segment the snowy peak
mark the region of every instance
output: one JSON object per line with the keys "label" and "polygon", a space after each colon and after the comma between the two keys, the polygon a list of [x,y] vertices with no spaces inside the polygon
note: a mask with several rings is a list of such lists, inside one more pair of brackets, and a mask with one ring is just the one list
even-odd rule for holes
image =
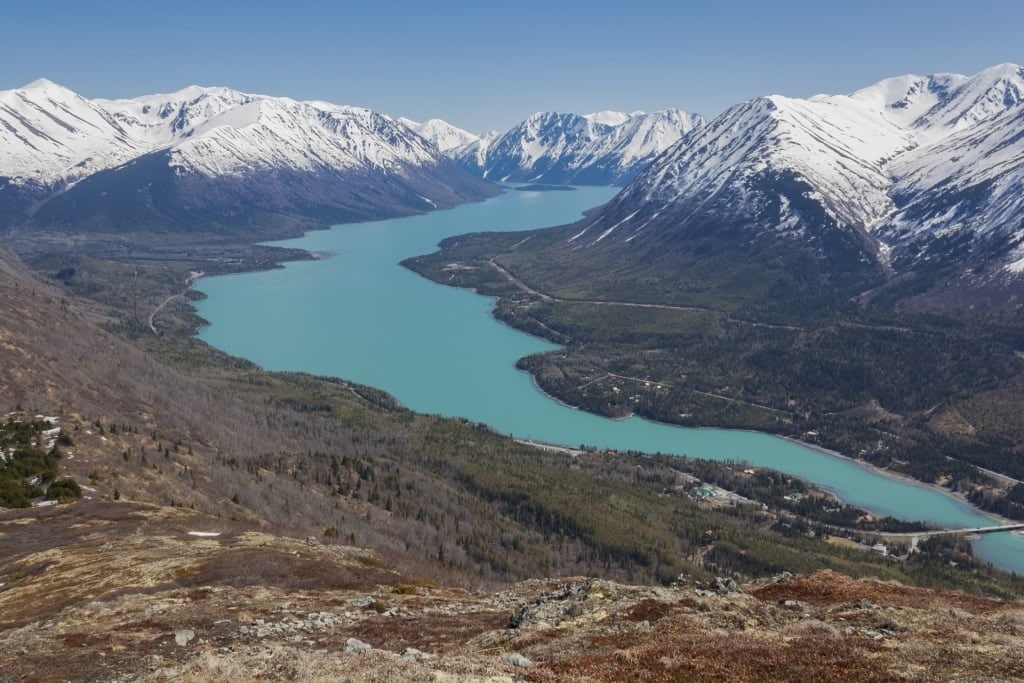
{"label": "snowy peak", "polygon": [[1000,64],[970,77],[953,74],[939,74],[928,76],[904,76],[888,79],[853,93],[851,97],[880,109],[902,127],[915,129],[924,139],[935,139],[956,131],[965,129],[1024,102],[1024,68],[1011,64]]}
{"label": "snowy peak", "polygon": [[954,131],[960,131],[975,125],[1012,107],[1020,106],[1024,99],[1024,67],[1010,64],[1003,64],[985,70],[961,83],[950,94],[946,101],[939,104],[917,122],[918,127],[933,126],[943,126]]}
{"label": "snowy peak", "polygon": [[13,178],[16,183],[48,186],[73,182],[97,170],[130,158],[139,152],[140,145],[128,129],[123,126],[104,108],[79,96],[70,90],[45,79],[40,79],[23,88],[0,92],[0,176]]}
{"label": "snowy peak", "polygon": [[[891,78],[848,95],[820,95],[805,100],[772,95],[737,105],[703,126],[696,128],[642,173],[601,212],[582,222],[572,241],[576,246],[680,239],[695,232],[706,237],[711,225],[743,230],[749,238],[785,239],[827,264],[852,272],[852,263],[872,261],[901,270],[930,266],[990,273],[1004,264],[1024,264],[1024,69],[1015,65],[999,65],[969,77],[951,74]],[[836,262],[834,245],[842,242],[843,259]]]}
{"label": "snowy peak", "polygon": [[65,88],[45,78],[39,78],[26,85],[21,88],[22,91],[29,90],[64,90],[68,92],[72,92]]}
{"label": "snowy peak", "polygon": [[496,131],[492,131],[469,143],[449,150],[445,152],[458,164],[474,175],[484,177],[486,161],[490,147],[501,135]]}
{"label": "snowy peak", "polygon": [[[632,115],[623,112],[611,111],[601,111],[584,115],[585,118],[594,122],[612,126],[617,126],[629,120]],[[636,114],[642,114],[642,112],[636,112]]]}
{"label": "snowy peak", "polygon": [[42,79],[23,89],[0,92],[0,174],[44,183],[71,182],[103,168],[111,168],[140,155],[161,151],[170,151],[174,167],[208,175],[243,173],[259,168],[286,166],[299,170],[354,167],[369,165],[383,168],[400,163],[420,164],[437,161],[436,152],[389,118],[366,109],[248,94],[227,88],[191,86],[175,92],[129,99],[88,101],[69,90]]}
{"label": "snowy peak", "polygon": [[[890,183],[883,167],[888,158],[914,146],[914,138],[873,109],[846,97],[819,97],[807,101],[772,95],[734,106],[711,122],[699,128],[640,176],[614,201],[642,208],[639,215],[653,215],[682,204],[703,212],[710,207],[729,213],[729,220],[769,220],[776,228],[799,232],[805,228],[805,216],[787,211],[794,197],[781,204],[779,213],[766,218],[763,214],[763,202],[750,188],[761,187],[780,174],[796,180],[813,179],[817,200],[831,221],[845,225],[862,227],[891,210],[891,201],[886,193]],[[636,221],[619,227],[634,234],[644,227]]]}
{"label": "snowy peak", "polygon": [[441,119],[434,118],[421,123],[416,122],[409,119],[402,118],[398,121],[432,143],[439,151],[447,153],[453,150],[467,145],[479,140],[479,136],[452,125]]}
{"label": "snowy peak", "polygon": [[883,80],[876,84],[854,92],[850,97],[882,111],[897,124],[907,128],[911,127],[936,106],[948,100],[951,91],[968,79],[963,76],[952,74],[939,74],[930,76],[907,75]]}
{"label": "snowy peak", "polygon": [[677,109],[670,109],[649,114],[639,112],[631,114],[629,118],[617,127],[613,134],[614,141],[613,150],[621,159],[620,166],[634,166],[646,163],[672,146],[684,135],[703,124],[704,120],[700,116]]}
{"label": "snowy peak", "polygon": [[451,155],[465,166],[492,180],[522,182],[570,183],[604,185],[624,184],[656,156],[667,149],[685,134],[704,121],[701,117],[678,110],[667,110],[651,114],[611,112],[601,112],[585,115],[570,113],[544,112],[535,113],[513,128],[499,136],[456,149]]}
{"label": "snowy peak", "polygon": [[[435,162],[437,155],[423,139],[409,133],[405,127],[389,118],[366,109],[333,105],[319,102],[299,102],[285,98],[256,97],[222,112],[191,129],[183,139],[170,146],[172,165],[185,171],[214,176],[229,174],[244,175],[261,169],[284,168],[309,172],[370,167],[382,169],[395,168],[405,163],[424,164]],[[176,119],[189,110],[179,110]]]}
{"label": "snowy peak", "polygon": [[174,93],[150,95],[132,99],[108,100],[97,100],[97,103],[109,110],[138,136],[149,141],[154,145],[169,144],[174,140],[188,135],[192,129],[229,110],[250,103],[260,97],[221,87],[210,87],[190,86]]}
{"label": "snowy peak", "polygon": [[22,89],[0,92],[0,206],[2,220],[104,230],[132,227],[132,221],[194,229],[199,225],[218,225],[230,228],[253,224],[257,215],[339,221],[423,211],[489,195],[494,189],[463,171],[431,143],[391,118],[363,108],[242,93],[228,88],[191,86],[175,92],[129,99],[89,101],[49,81],[39,80]]}

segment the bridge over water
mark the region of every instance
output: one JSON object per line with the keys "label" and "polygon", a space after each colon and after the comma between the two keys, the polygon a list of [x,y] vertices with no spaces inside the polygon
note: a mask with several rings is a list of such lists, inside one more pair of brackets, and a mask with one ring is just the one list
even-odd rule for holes
{"label": "bridge over water", "polygon": [[880,533],[879,535],[894,539],[903,538],[929,538],[935,536],[964,534],[962,535],[975,534],[984,534],[1020,530],[1024,530],[1024,523],[1014,523],[1010,524],[967,528],[945,529],[895,533],[889,532]]}
{"label": "bridge over water", "polygon": [[883,532],[876,534],[889,541],[909,540],[911,548],[914,549],[920,541],[937,536],[956,535],[979,535],[1002,532],[1024,530],[1024,523],[1012,523],[1010,524],[968,528],[942,529],[899,533]]}

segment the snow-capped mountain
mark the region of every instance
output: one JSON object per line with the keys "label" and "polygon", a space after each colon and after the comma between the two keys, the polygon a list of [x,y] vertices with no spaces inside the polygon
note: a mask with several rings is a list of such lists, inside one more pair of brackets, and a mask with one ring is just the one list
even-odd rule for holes
{"label": "snow-capped mountain", "polygon": [[192,134],[197,127],[214,118],[237,107],[256,101],[260,97],[221,87],[208,87],[190,86],[173,93],[149,95],[133,99],[106,100],[98,99],[93,102],[112,113],[115,118],[137,138],[146,141],[155,148],[163,147]]}
{"label": "snow-capped mountain", "polygon": [[484,175],[488,151],[493,142],[499,138],[501,134],[496,131],[492,131],[467,144],[448,150],[447,154],[461,166],[475,175],[483,177]]}
{"label": "snow-capped mountain", "polygon": [[439,151],[446,153],[454,149],[465,146],[479,140],[479,136],[457,127],[441,119],[434,118],[421,123],[405,118],[399,118],[398,121],[435,145]]}
{"label": "snow-capped mountain", "polygon": [[574,248],[615,243],[636,249],[668,240],[714,239],[716,230],[742,241],[774,239],[814,255],[826,272],[916,269],[941,265],[980,272],[1003,266],[1024,270],[1024,68],[1002,64],[970,77],[946,74],[892,78],[849,95],[823,95],[804,100],[771,95],[734,106],[709,123],[691,132],[640,175],[602,210],[580,223],[570,239]]}
{"label": "snow-capped mountain", "polygon": [[263,214],[322,220],[348,220],[420,211],[487,196],[494,191],[457,167],[433,145],[394,119],[366,109],[242,93],[226,88],[189,87],[174,93],[119,100],[88,100],[45,80],[20,89],[0,93],[0,210],[9,222],[31,215],[34,223],[54,225],[101,223],[114,227],[152,223],[226,226],[248,222]]}
{"label": "snow-capped mountain", "polygon": [[986,70],[970,78],[951,77],[951,86],[937,102],[911,124],[923,144],[892,161],[888,169],[894,184],[890,192],[897,209],[874,228],[875,235],[891,248],[895,265],[902,269],[943,264],[979,272],[994,266],[1006,266],[1012,272],[1019,272],[1024,262],[1024,119],[1024,67],[1004,64]]}
{"label": "snow-capped mountain", "polygon": [[644,115],[639,111],[632,114],[628,114],[624,112],[610,111],[607,110],[584,115],[588,120],[607,125],[617,126],[628,121],[631,116]]}
{"label": "snow-capped mountain", "polygon": [[134,134],[130,126],[123,125],[109,110],[45,79],[40,79],[20,89],[0,92],[0,175],[19,185],[45,187],[72,182],[99,170],[120,163],[145,151],[145,146]]}
{"label": "snow-capped mountain", "polygon": [[671,146],[684,134],[704,122],[701,117],[674,109],[650,114],[641,113],[602,112],[586,115],[549,113],[537,113],[501,135],[476,141],[452,151],[452,156],[466,167],[490,180],[521,182],[569,183],[601,185],[624,184],[656,156]]}

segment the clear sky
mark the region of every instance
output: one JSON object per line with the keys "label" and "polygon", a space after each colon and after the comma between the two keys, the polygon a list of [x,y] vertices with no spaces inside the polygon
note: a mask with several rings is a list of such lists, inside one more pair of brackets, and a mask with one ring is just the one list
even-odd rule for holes
{"label": "clear sky", "polygon": [[227,86],[243,91],[363,106],[417,120],[438,117],[475,132],[507,128],[536,111],[655,110],[676,107],[711,116],[738,102],[769,93],[803,97],[822,92],[845,93],[893,75],[947,72],[969,74],[1002,62],[1024,63],[1024,1],[1020,0],[782,0],[770,1],[598,0],[444,1],[265,1],[34,0],[4,3],[0,44],[0,89],[16,88],[43,76],[88,97],[127,97],[176,90],[190,84]]}

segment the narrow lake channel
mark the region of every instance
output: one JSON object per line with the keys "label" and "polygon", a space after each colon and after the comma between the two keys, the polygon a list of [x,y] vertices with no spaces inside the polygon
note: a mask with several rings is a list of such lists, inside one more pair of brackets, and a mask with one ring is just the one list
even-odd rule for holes
{"label": "narrow lake channel", "polygon": [[[537,390],[528,376],[514,368],[517,358],[557,347],[498,323],[489,313],[493,301],[472,292],[435,284],[397,265],[405,258],[434,251],[441,238],[469,232],[519,230],[570,223],[588,209],[609,200],[616,189],[589,187],[570,192],[507,192],[488,201],[412,217],[340,226],[274,244],[330,254],[323,260],[288,263],[284,269],[203,279],[195,287],[208,296],[197,304],[199,314],[211,323],[198,336],[225,352],[252,360],[268,370],[289,370],[341,377],[386,390],[408,407],[419,412],[464,417],[518,437],[558,444],[657,452],[720,460],[742,460],[802,477],[836,493],[842,500],[879,514],[955,527],[988,526],[994,521],[961,501],[926,486],[892,478],[858,464],[771,435],[739,431],[674,427],[638,419],[610,420],[563,406]],[[977,555],[1018,574],[1024,571],[1024,538],[1001,532],[974,542]]]}

